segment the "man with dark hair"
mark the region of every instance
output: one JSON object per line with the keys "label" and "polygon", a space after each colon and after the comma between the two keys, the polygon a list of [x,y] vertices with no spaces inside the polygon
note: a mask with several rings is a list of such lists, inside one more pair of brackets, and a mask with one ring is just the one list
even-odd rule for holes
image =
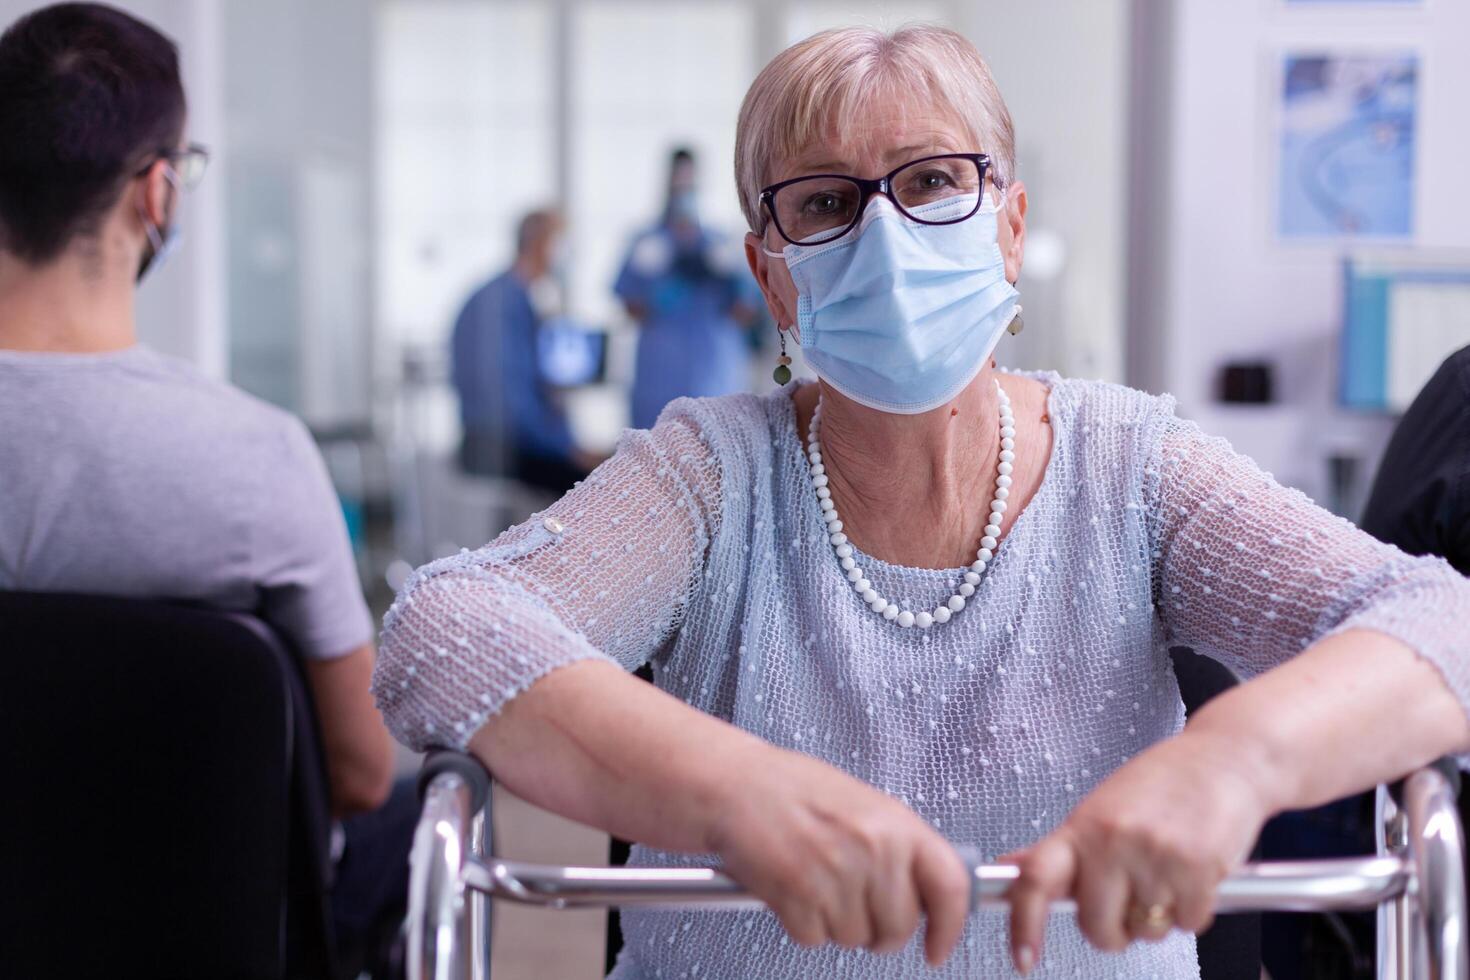
{"label": "man with dark hair", "polygon": [[[361,592],[341,510],[315,443],[298,419],[139,344],[134,317],[135,284],[169,249],[184,189],[201,178],[207,154],[184,141],[186,110],[175,44],[148,25],[105,5],[68,2],[23,16],[0,39],[0,360],[0,589],[75,592],[184,600],[261,615],[300,653],[320,723],[334,809],[341,816],[378,809],[390,794],[393,748],[370,691],[374,628]],[[350,884],[356,874],[378,889],[398,871],[397,861],[357,870],[350,821],[335,903],[362,904]]]}

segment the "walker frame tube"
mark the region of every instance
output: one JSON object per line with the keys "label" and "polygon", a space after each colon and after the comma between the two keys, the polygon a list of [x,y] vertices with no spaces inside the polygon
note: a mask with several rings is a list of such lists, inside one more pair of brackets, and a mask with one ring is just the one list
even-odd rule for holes
{"label": "walker frame tube", "polygon": [[477,961],[476,951],[488,952],[488,920],[484,921],[483,935],[476,937],[477,916],[473,915],[464,881],[464,870],[480,862],[473,852],[476,818],[489,823],[483,810],[478,816],[472,808],[472,791],[468,783],[457,772],[443,772],[433,777],[426,786],[420,820],[415,830],[410,856],[410,883],[405,927],[407,934],[406,970],[411,980],[489,980],[488,955]]}
{"label": "walker frame tube", "polygon": [[[624,906],[719,909],[764,908],[734,880],[712,868],[626,868],[549,866],[489,857],[489,804],[478,814],[461,771],[427,772],[423,811],[413,845],[408,924],[408,980],[489,980],[489,898],[554,909]],[[1415,773],[1404,783],[1402,806],[1396,806],[1384,789],[1378,790],[1378,856],[1248,864],[1224,880],[1217,889],[1216,912],[1379,910],[1378,980],[1468,980],[1463,833],[1451,784],[1443,773],[1430,767]],[[972,875],[972,911],[1005,907],[1005,894],[1020,872],[1016,866],[984,864],[961,848]],[[1072,901],[1058,901],[1052,911],[1075,910]]]}

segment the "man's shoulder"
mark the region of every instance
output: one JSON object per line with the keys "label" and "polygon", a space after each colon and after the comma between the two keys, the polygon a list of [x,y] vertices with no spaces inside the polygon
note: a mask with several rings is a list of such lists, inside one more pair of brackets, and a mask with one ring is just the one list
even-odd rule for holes
{"label": "man's shoulder", "polygon": [[472,292],[470,297],[471,301],[477,301],[525,292],[525,287],[517,277],[513,270],[507,269],[485,280]]}
{"label": "man's shoulder", "polygon": [[146,391],[146,397],[159,403],[162,409],[189,413],[188,418],[203,423],[205,428],[216,428],[221,436],[235,436],[244,438],[293,439],[306,431],[303,423],[293,414],[226,381],[209,376],[187,361],[150,351],[126,368],[132,376],[130,380]]}
{"label": "man's shoulder", "polygon": [[1458,395],[1462,402],[1470,401],[1470,344],[1449,355],[1438,372],[1448,390],[1446,394]]}
{"label": "man's shoulder", "polygon": [[217,433],[222,436],[295,432],[302,425],[292,414],[222,380],[210,376],[188,361],[142,346],[103,355],[15,354],[0,358],[0,370],[29,392],[30,398],[47,400],[52,406],[52,417],[75,417],[79,422],[104,416],[117,426],[154,426],[176,436],[193,431]]}
{"label": "man's shoulder", "polygon": [[461,307],[461,319],[467,314],[472,314],[478,311],[490,309],[518,299],[525,300],[526,290],[511,270],[507,270],[484,281],[474,288],[466,298]]}
{"label": "man's shoulder", "polygon": [[1433,438],[1449,429],[1461,435],[1470,425],[1470,345],[1453,353],[1442,362],[1411,403],[1396,430],[1395,441],[1402,442],[1410,438]]}
{"label": "man's shoulder", "polygon": [[[159,355],[136,378],[137,387],[126,392],[136,405],[122,421],[133,433],[127,444],[140,461],[167,471],[192,486],[219,488],[218,500],[243,503],[239,519],[281,527],[298,527],[323,517],[313,502],[326,498],[318,491],[329,484],[324,462],[308,426],[296,415],[225,381],[208,376],[187,362]],[[165,438],[155,436],[155,428],[168,432]]]}
{"label": "man's shoulder", "polygon": [[[81,591],[109,591],[118,581],[107,569],[121,564],[130,568],[128,587],[143,594],[176,595],[241,608],[256,600],[263,556],[290,552],[278,542],[330,517],[324,465],[304,424],[292,415],[177,359],[147,351],[128,351],[126,356],[63,360],[0,358],[0,417],[9,405],[41,406],[0,429],[0,471],[13,464],[17,473],[0,526],[0,552],[19,553],[17,541],[40,540],[29,559],[30,580],[64,582]],[[54,511],[63,518],[39,523],[36,516]],[[66,492],[79,484],[87,493]]]}

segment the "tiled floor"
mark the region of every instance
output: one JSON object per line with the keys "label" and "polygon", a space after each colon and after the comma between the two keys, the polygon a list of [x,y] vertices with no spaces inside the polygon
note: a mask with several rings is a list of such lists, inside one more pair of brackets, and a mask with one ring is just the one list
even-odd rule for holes
{"label": "tiled floor", "polygon": [[[492,975],[495,980],[594,980],[603,976],[606,913],[599,911],[545,911],[497,902],[493,910],[492,947]],[[608,858],[608,836],[538,809],[496,786],[494,801],[494,853],[507,858],[555,864],[606,865]]]}
{"label": "tiled floor", "polygon": [[[492,980],[600,980],[603,976],[606,912],[589,911],[543,911],[497,901],[492,911]],[[608,861],[608,835],[533,807],[497,784],[493,798],[494,833],[491,841],[495,855],[507,858],[562,865],[606,865]],[[401,777],[416,774],[423,757],[399,745],[396,768]]]}

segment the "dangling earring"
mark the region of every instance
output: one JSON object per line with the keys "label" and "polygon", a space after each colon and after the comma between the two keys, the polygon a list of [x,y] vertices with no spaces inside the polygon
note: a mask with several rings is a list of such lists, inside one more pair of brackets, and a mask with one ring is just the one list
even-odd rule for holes
{"label": "dangling earring", "polygon": [[1013,336],[1017,335],[1023,331],[1025,325],[1022,316],[1022,306],[1016,305],[1013,317],[1007,327],[1008,332]]}
{"label": "dangling earring", "polygon": [[779,385],[783,386],[790,382],[792,375],[790,368],[793,359],[786,354],[786,334],[784,329],[778,327],[778,332],[780,343],[780,354],[777,367],[773,371],[773,380]]}

